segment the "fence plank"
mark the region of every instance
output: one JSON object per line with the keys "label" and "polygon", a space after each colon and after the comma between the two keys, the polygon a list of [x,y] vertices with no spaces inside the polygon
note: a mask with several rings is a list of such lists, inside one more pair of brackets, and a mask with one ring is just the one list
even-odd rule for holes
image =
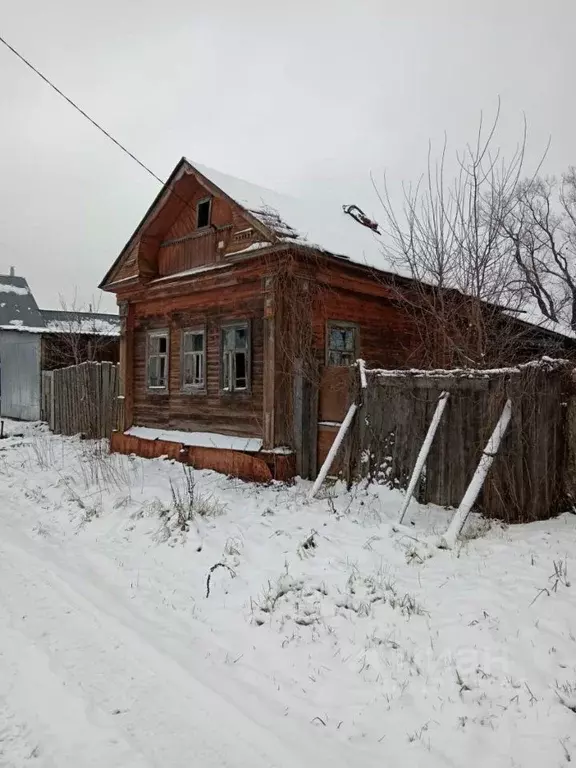
{"label": "fence plank", "polygon": [[108,363],[87,362],[79,365],[42,373],[42,401],[43,417],[48,423],[53,432],[66,435],[82,434],[90,438],[108,437],[116,427],[117,413],[117,399],[119,378],[116,364]]}
{"label": "fence plank", "polygon": [[499,454],[492,466],[475,508],[485,514],[511,522],[526,522],[548,517],[562,509],[564,491],[563,472],[567,453],[565,403],[572,388],[569,365],[546,368],[536,366],[503,371],[449,378],[423,374],[415,378],[395,372],[383,375],[367,370],[368,383],[360,418],[351,426],[350,444],[356,448],[349,458],[348,478],[365,476],[375,481],[405,488],[413,469],[426,427],[432,417],[431,409],[442,389],[450,389],[450,398],[426,462],[420,500],[445,506],[459,506],[484,448],[508,398],[514,402],[513,415]]}

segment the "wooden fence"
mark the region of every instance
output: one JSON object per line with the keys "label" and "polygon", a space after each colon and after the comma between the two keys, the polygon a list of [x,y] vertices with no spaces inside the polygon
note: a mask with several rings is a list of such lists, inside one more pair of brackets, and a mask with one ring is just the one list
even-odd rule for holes
{"label": "wooden fence", "polygon": [[446,390],[450,395],[415,495],[420,502],[457,507],[463,496],[489,436],[494,428],[507,398],[512,399],[512,421],[477,504],[478,510],[489,516],[511,522],[526,522],[549,517],[562,509],[566,501],[565,476],[567,455],[567,402],[573,387],[570,366],[563,361],[552,361],[496,371],[408,372],[366,371],[367,386],[359,397],[359,384],[355,382],[355,394],[362,402],[347,439],[343,461],[348,480],[363,477],[405,489],[441,393]]}
{"label": "wooden fence", "polygon": [[41,397],[42,419],[47,422],[53,432],[65,435],[81,434],[88,438],[100,438],[109,437],[117,425],[118,413],[118,366],[111,363],[86,362],[74,366],[42,372],[42,393]]}

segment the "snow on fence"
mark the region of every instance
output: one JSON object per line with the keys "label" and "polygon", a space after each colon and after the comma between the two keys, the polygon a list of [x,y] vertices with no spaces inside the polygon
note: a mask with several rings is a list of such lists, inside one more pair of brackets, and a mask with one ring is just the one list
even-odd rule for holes
{"label": "snow on fence", "polygon": [[508,400],[512,401],[512,414],[498,454],[487,475],[475,507],[488,516],[511,522],[526,522],[549,517],[561,509],[566,500],[566,467],[573,449],[568,440],[567,404],[574,389],[571,364],[565,361],[544,360],[516,367],[484,371],[466,370],[444,371],[403,371],[365,370],[366,388],[361,389],[358,372],[354,371],[351,398],[359,406],[343,448],[346,477],[350,483],[361,477],[370,477],[373,481],[407,489],[443,392],[447,394],[442,417],[439,421],[417,483],[410,488],[419,502],[459,508],[484,451]]}
{"label": "snow on fence", "polygon": [[53,432],[66,435],[81,434],[89,438],[107,438],[117,426],[118,414],[118,366],[111,363],[86,362],[74,366],[42,372],[42,419],[47,422]]}

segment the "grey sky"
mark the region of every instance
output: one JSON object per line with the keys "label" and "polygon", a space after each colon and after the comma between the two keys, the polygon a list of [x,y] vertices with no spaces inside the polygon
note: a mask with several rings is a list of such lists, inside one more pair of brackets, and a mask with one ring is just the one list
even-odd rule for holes
{"label": "grey sky", "polygon": [[[553,135],[545,170],[557,174],[576,161],[574,134],[576,103],[573,99],[575,0],[482,0],[414,0],[410,3],[388,0],[293,0],[288,3],[227,0],[98,0],[1,0],[0,33],[162,178],[167,176],[181,155],[246,179],[295,194],[327,194],[339,202],[366,202],[372,170],[378,179],[386,167],[392,186],[419,176],[425,166],[428,139],[440,147],[445,128],[453,148],[474,137],[480,111],[493,115],[499,94],[503,105],[498,141],[510,152],[521,135],[523,110],[529,125],[528,162],[534,164]],[[87,302],[159,188],[156,182],[56,95],[7,50],[0,45],[0,272],[14,264],[29,281],[41,307],[57,307],[60,293],[70,300],[76,288],[81,301]],[[114,297],[105,297],[101,309],[114,308]]]}

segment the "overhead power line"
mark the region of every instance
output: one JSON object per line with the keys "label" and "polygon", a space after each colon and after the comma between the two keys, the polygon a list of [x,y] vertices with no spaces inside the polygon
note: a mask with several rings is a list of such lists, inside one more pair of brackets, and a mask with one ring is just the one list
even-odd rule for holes
{"label": "overhead power line", "polygon": [[61,97],[94,126],[158,182],[162,185],[166,183],[121,143],[116,139],[89,115],[61,90],[47,77],[2,37],[0,35],[0,42],[37,75]]}

